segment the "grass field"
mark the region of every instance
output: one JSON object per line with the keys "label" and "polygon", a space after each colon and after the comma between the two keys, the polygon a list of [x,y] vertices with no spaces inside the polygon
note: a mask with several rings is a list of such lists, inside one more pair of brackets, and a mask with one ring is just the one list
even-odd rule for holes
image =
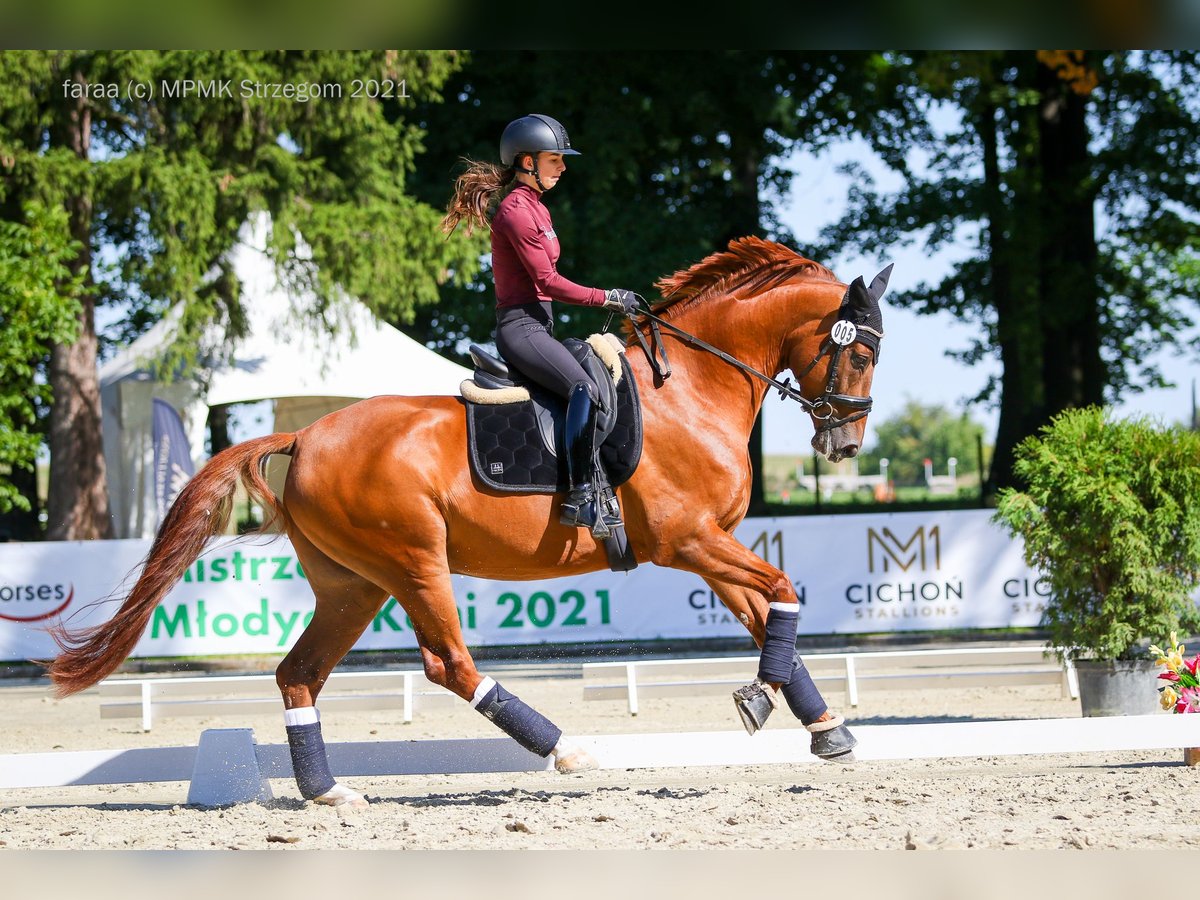
{"label": "grass field", "polygon": [[[800,459],[789,455],[766,455],[764,459],[764,493],[767,504],[810,508],[830,506],[840,509],[858,506],[871,509],[886,508],[892,504],[902,506],[926,502],[949,503],[960,502],[970,504],[979,500],[980,486],[977,473],[970,473],[957,478],[957,491],[932,491],[924,485],[894,485],[890,499],[886,501],[877,499],[871,487],[864,487],[854,491],[837,490],[830,492],[823,488],[820,497],[812,490],[799,484],[797,477],[798,463],[803,466],[804,475],[812,475],[812,457]],[[853,462],[848,460],[835,465],[822,460],[819,472],[820,477],[853,473]],[[863,470],[862,474],[877,474]]]}

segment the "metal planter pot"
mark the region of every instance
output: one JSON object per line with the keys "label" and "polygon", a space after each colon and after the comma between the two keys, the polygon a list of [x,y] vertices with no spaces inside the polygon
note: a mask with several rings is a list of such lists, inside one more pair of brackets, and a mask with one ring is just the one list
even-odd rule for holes
{"label": "metal planter pot", "polygon": [[1168,712],[1162,709],[1159,700],[1158,688],[1161,683],[1157,678],[1160,668],[1151,660],[1076,660],[1075,665],[1077,671],[1082,714],[1088,716],[1145,715]]}

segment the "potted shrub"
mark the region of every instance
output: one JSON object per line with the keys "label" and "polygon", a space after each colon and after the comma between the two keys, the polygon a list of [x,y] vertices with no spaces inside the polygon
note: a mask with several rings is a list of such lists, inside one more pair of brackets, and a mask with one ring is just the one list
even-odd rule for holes
{"label": "potted shrub", "polygon": [[1076,662],[1084,715],[1147,714],[1158,710],[1154,662],[1146,657],[1149,642],[1172,632],[1194,632],[1200,624],[1200,613],[1192,596],[1200,580],[1200,433],[1166,427],[1146,417],[1118,419],[1096,406],[1066,411],[1016,448],[1015,472],[1026,490],[1002,490],[994,519],[1024,541],[1026,562],[1046,576],[1052,589],[1042,621],[1060,655]]}

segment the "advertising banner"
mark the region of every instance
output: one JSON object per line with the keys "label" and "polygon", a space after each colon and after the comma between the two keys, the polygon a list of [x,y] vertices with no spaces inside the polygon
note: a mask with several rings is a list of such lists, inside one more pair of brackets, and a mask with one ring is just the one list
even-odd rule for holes
{"label": "advertising banner", "polygon": [[[989,510],[747,519],[736,532],[740,542],[791,577],[801,604],[800,632],[805,635],[1034,626],[1040,621],[1047,587],[1022,561],[1021,546],[990,522]],[[455,575],[451,582],[468,645],[513,645],[745,636],[745,629],[698,576],[645,564],[630,573],[602,572],[541,581],[505,582]],[[215,539],[158,607],[133,655],[157,657],[255,653],[281,654],[293,645],[312,617],[314,597],[287,538]],[[0,660],[44,658],[57,652],[44,627],[61,619],[73,628],[95,624],[114,614],[150,547],[149,540],[0,544]],[[389,597],[354,648],[359,649],[413,648],[417,644],[401,602]]]}

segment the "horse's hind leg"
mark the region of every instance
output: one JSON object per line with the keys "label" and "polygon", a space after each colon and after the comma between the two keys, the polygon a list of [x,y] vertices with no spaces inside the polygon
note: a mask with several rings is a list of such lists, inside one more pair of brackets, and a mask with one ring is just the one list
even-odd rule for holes
{"label": "horse's hind leg", "polygon": [[316,597],[313,619],[276,670],[276,678],[285,705],[285,723],[297,786],[304,798],[327,805],[365,807],[367,802],[360,794],[336,782],[330,771],[316,703],[319,692],[335,666],[349,651],[386,599],[384,590],[335,562],[297,533],[293,533],[290,539]]}
{"label": "horse's hind leg", "polygon": [[427,678],[461,697],[527,750],[543,757],[554,755],[556,769],[561,772],[582,771],[596,767],[595,761],[585,752],[571,745],[557,726],[494,680],[478,672],[463,639],[449,573],[434,562],[432,574],[416,575],[424,566],[407,567],[404,578],[388,587],[409,615],[421,650]]}
{"label": "horse's hind leg", "polygon": [[[812,734],[811,749],[813,754],[825,759],[848,760],[856,741],[844,723],[844,718],[831,712],[797,651],[793,651],[794,667],[789,680],[782,684],[780,691],[792,712]],[[767,605],[763,597],[754,591],[709,578],[704,579],[726,606],[747,627],[758,646],[762,647],[766,637],[766,613],[761,609]]]}

